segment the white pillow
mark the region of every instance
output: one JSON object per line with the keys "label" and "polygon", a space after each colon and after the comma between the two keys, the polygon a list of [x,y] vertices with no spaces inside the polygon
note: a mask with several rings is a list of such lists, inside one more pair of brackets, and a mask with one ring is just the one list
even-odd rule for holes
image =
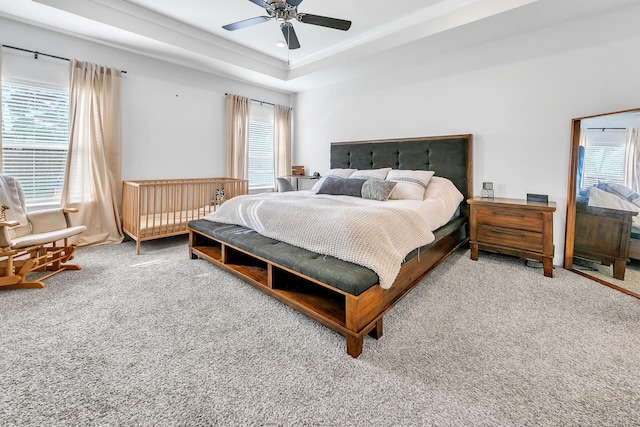
{"label": "white pillow", "polygon": [[423,200],[427,186],[434,173],[433,171],[399,170],[392,169],[387,175],[386,180],[396,182],[397,184],[390,196],[390,199],[400,200],[404,199],[419,200]]}
{"label": "white pillow", "polygon": [[335,169],[330,169],[325,172],[319,180],[315,183],[311,189],[313,191],[318,191],[321,187],[325,180],[327,176],[332,176],[342,178],[346,178],[350,177],[353,173],[357,171],[357,169],[343,169],[337,168]]}
{"label": "white pillow", "polygon": [[385,180],[389,171],[393,168],[383,168],[379,169],[361,170],[357,170],[349,176],[349,178],[368,179],[376,179]]}
{"label": "white pillow", "polygon": [[432,198],[438,198],[443,200],[447,208],[453,207],[454,211],[457,207],[463,200],[464,196],[457,188],[453,182],[448,179],[441,177],[433,176],[429,182],[425,193],[424,200]]}

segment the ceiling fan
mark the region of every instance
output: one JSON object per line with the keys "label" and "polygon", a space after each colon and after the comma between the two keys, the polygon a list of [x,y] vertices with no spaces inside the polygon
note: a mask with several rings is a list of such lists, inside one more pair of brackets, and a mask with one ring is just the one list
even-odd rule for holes
{"label": "ceiling fan", "polygon": [[233,31],[268,21],[275,18],[279,23],[289,49],[299,49],[300,45],[291,21],[292,19],[296,19],[302,23],[315,25],[347,31],[351,25],[351,21],[321,16],[303,13],[298,13],[297,8],[303,0],[248,0],[253,3],[264,8],[267,12],[268,16],[260,16],[222,26],[225,30]]}

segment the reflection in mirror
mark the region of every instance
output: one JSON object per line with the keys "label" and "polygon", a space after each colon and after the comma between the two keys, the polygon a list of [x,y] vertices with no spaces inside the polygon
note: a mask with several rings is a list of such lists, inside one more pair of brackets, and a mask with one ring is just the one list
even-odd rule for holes
{"label": "reflection in mirror", "polygon": [[640,298],[640,109],[573,120],[572,147],[568,198],[566,247],[565,252],[565,268],[569,268],[578,273]]}

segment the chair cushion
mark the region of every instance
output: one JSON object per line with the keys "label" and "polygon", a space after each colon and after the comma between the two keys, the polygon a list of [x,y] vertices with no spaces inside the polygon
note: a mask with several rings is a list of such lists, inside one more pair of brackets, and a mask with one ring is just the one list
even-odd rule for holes
{"label": "chair cushion", "polygon": [[45,244],[65,239],[84,232],[87,228],[86,226],[73,226],[75,227],[64,228],[64,229],[41,233],[28,235],[17,238],[13,240],[13,248],[18,249],[36,245]]}
{"label": "chair cushion", "polygon": [[50,209],[48,210],[44,210],[27,213],[27,217],[31,225],[33,235],[34,234],[42,233],[64,229],[68,226],[65,216],[62,209]]}

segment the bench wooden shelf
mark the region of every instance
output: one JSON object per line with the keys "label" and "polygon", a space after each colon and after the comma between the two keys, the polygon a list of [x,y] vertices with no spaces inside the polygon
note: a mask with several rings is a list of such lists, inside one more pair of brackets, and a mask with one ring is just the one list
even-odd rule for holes
{"label": "bench wooden shelf", "polygon": [[190,236],[191,245],[190,250],[190,258],[201,257],[247,281],[259,289],[271,295],[293,307],[308,314],[314,313],[329,321],[329,325],[335,325],[338,333],[346,326],[346,293],[274,263],[260,258],[252,254],[192,230]]}

